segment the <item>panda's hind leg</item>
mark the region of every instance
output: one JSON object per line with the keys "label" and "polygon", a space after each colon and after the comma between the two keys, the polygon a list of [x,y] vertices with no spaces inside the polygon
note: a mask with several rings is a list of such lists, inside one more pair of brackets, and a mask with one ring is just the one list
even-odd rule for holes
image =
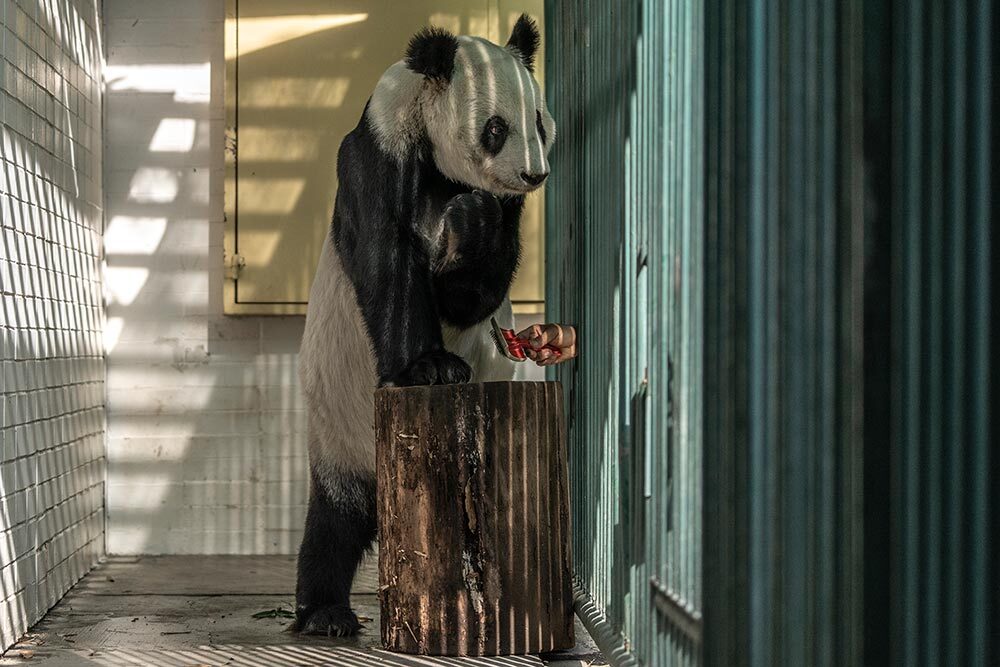
{"label": "panda's hind leg", "polygon": [[376,535],[375,500],[375,481],[372,473],[357,473],[338,476],[331,480],[320,480],[314,475],[310,495],[303,540],[299,553],[296,595],[296,621],[292,628],[304,634],[318,634],[330,636],[350,636],[362,628],[350,605],[349,596],[353,578],[364,555],[371,547]]}

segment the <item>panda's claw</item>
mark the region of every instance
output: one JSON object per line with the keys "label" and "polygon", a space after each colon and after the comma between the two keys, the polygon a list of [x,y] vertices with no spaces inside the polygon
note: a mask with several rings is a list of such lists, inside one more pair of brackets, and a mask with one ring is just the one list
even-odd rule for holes
{"label": "panda's claw", "polygon": [[413,362],[407,369],[391,380],[391,385],[398,387],[443,384],[456,384],[469,382],[471,378],[471,368],[465,360],[458,356],[445,350],[439,350],[424,354]]}
{"label": "panda's claw", "polygon": [[346,605],[331,605],[314,610],[299,627],[300,634],[323,635],[330,637],[347,637],[358,633],[362,627],[355,613]]}

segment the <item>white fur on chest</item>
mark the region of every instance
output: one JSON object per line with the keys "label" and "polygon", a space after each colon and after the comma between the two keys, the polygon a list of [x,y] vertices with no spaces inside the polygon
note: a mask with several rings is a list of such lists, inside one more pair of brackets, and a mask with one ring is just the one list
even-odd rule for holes
{"label": "white fur on chest", "polygon": [[[442,330],[446,349],[466,360],[472,368],[472,382],[508,381],[513,379],[515,372],[515,364],[500,354],[492,340],[490,322],[487,320],[467,329],[461,330],[443,323]],[[494,315],[501,327],[513,328],[513,316],[510,302],[506,298]]]}

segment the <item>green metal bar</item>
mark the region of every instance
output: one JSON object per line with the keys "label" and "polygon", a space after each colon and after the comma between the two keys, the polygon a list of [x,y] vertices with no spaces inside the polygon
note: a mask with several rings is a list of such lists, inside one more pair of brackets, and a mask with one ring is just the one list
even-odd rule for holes
{"label": "green metal bar", "polygon": [[[996,588],[1000,583],[994,569],[992,579],[987,561],[990,550],[997,551],[997,535],[990,533],[989,471],[991,458],[996,458],[996,425],[991,423],[990,399],[996,400],[996,388],[990,384],[990,345],[999,345],[995,333],[996,322],[990,320],[990,304],[1000,296],[992,292],[991,278],[997,258],[990,259],[991,230],[996,233],[991,211],[995,211],[996,201],[990,186],[991,169],[996,170],[997,130],[991,127],[998,112],[994,61],[996,45],[994,6],[987,0],[970,3],[971,49],[970,103],[967,111],[970,128],[969,229],[968,271],[970,276],[968,368],[971,396],[968,405],[970,443],[970,482],[968,494],[971,515],[968,519],[970,528],[969,579],[968,635],[969,653],[973,659],[988,659],[990,636],[993,642],[992,661],[1000,660],[1000,623],[996,619],[999,612]],[[973,582],[992,582],[994,594],[992,610],[989,597],[990,586],[976,586]],[[992,513],[1000,512],[1000,508],[993,506]]]}
{"label": "green metal bar", "polygon": [[[947,549],[943,586],[945,592],[941,613],[945,620],[944,663],[955,665],[963,664],[965,643],[961,639],[963,608],[962,601],[965,537],[961,528],[963,521],[962,495],[964,490],[965,420],[960,417],[964,403],[961,390],[966,380],[963,358],[965,337],[966,286],[964,272],[955,272],[951,275],[946,303],[950,312],[946,319],[948,346],[946,364],[949,370],[945,392],[947,403],[943,428],[946,434],[947,466],[947,492],[949,508],[945,529]],[[950,100],[947,111],[947,128],[951,168],[947,185],[947,219],[945,226],[948,233],[947,261],[956,266],[962,266],[967,239],[965,226],[957,223],[966,218],[964,183],[967,176],[964,119],[966,96],[966,11],[963,3],[953,3],[949,18],[951,25],[947,59],[952,64],[946,79],[945,99]]]}

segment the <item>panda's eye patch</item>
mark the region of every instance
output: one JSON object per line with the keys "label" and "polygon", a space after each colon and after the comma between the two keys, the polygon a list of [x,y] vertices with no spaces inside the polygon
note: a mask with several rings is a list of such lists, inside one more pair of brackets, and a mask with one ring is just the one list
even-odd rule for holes
{"label": "panda's eye patch", "polygon": [[547,141],[546,133],[542,121],[542,117],[540,111],[536,110],[536,125],[538,133],[542,143],[545,144]]}
{"label": "panda's eye patch", "polygon": [[492,155],[498,154],[502,148],[507,138],[509,129],[506,121],[501,116],[493,116],[485,123],[480,140],[483,147],[486,152]]}

